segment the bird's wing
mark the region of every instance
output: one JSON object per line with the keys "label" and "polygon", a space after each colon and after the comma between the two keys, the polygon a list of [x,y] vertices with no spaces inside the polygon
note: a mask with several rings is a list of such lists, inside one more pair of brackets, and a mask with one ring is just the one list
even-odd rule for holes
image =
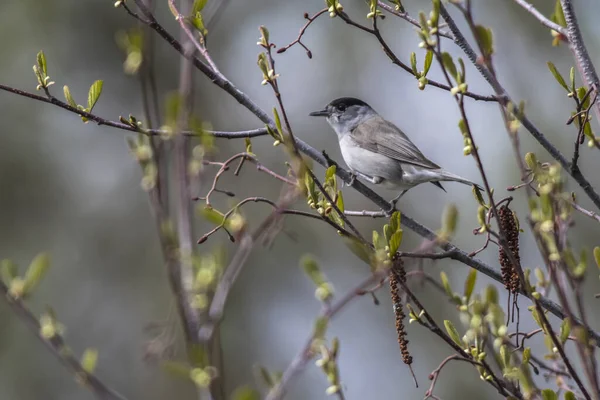
{"label": "bird's wing", "polygon": [[[439,169],[440,167],[425,157],[420,151],[400,129],[390,122],[378,116],[376,116],[364,122],[352,131],[352,139],[361,147],[372,152],[384,155],[399,162],[413,165],[429,169]],[[374,135],[371,133],[377,129],[377,140],[374,140]]]}

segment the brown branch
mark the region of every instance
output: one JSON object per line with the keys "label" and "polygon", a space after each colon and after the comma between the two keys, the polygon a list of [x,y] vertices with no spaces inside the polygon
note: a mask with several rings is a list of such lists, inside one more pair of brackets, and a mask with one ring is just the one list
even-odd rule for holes
{"label": "brown branch", "polygon": [[301,45],[305,50],[307,54],[308,58],[312,58],[312,53],[307,46],[303,44],[301,40],[307,28],[321,15],[327,12],[329,8],[324,8],[318,12],[311,18],[306,12],[303,17],[308,20],[304,26],[301,29],[296,39],[292,42],[287,45],[282,47],[277,50],[278,55],[279,54],[283,53],[296,44]]}

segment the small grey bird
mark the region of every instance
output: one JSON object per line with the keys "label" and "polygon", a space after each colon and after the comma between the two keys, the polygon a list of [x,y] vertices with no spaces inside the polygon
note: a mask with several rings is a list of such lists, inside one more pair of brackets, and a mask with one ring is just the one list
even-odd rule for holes
{"label": "small grey bird", "polygon": [[430,182],[445,191],[440,181],[454,181],[469,185],[480,186],[466,179],[445,170],[424,156],[421,152],[400,129],[390,122],[381,117],[376,111],[363,101],[355,98],[343,97],[332,101],[322,110],[313,112],[308,115],[326,117],[327,121],[337,134],[342,155],[346,163],[354,175],[362,178],[374,184],[381,184],[388,189],[400,189],[401,193],[391,201],[392,206],[411,188],[422,183]]}

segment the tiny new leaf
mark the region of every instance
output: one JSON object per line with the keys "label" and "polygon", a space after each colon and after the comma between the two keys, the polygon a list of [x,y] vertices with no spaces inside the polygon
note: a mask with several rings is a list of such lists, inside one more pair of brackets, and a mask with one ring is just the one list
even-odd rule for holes
{"label": "tiny new leaf", "polygon": [[101,80],[96,80],[91,86],[88,95],[88,112],[91,112],[93,108],[98,100],[101,94],[103,86],[103,81]]}
{"label": "tiny new leaf", "polygon": [[67,85],[66,84],[63,88],[64,95],[67,102],[71,107],[76,108],[77,108],[77,105],[73,98]]}
{"label": "tiny new leaf", "polygon": [[456,79],[457,75],[457,70],[454,62],[451,55],[449,53],[445,52],[442,54],[442,58],[443,64],[446,69],[452,77]]}
{"label": "tiny new leaf", "polygon": [[429,71],[432,64],[433,56],[433,51],[429,50],[428,50],[426,54],[424,62],[424,66],[423,75],[426,76]]}
{"label": "tiny new leaf", "polygon": [[475,286],[477,276],[477,272],[475,269],[471,269],[469,273],[465,282],[465,288],[464,293],[466,300],[467,304],[469,302]]}
{"label": "tiny new leaf", "polygon": [[570,91],[564,79],[559,72],[555,66],[552,62],[547,62],[548,67],[558,83],[566,90],[570,93]]}
{"label": "tiny new leaf", "polygon": [[195,0],[193,4],[192,13],[192,15],[195,15],[203,10],[208,1],[209,0]]}
{"label": "tiny new leaf", "polygon": [[43,75],[43,77],[47,77],[47,64],[46,60],[45,55],[42,50],[37,53],[37,61],[38,67],[40,71]]}
{"label": "tiny new leaf", "polygon": [[458,346],[462,348],[463,344],[460,339],[459,333],[458,332],[450,320],[444,320],[444,325],[447,332],[450,337]]}

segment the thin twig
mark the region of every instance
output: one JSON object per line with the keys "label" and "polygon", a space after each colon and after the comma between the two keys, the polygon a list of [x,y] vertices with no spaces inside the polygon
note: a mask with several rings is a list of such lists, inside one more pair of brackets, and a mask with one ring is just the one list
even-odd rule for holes
{"label": "thin twig", "polygon": [[41,328],[38,318],[31,312],[21,299],[13,298],[9,293],[9,287],[0,279],[0,296],[13,311],[60,362],[69,370],[74,374],[76,378],[100,400],[125,400],[125,397],[107,386],[95,375],[87,371],[69,349],[65,342],[63,337],[59,334],[55,334],[52,338],[48,339],[44,337],[40,334]]}
{"label": "thin twig", "polygon": [[[517,112],[514,115],[521,123],[552,157],[561,164],[561,165],[579,185],[593,202],[596,207],[600,209],[600,196],[578,168],[572,169],[570,163],[565,157],[523,113]],[[501,99],[501,104],[505,107],[509,104],[517,104],[509,96],[497,79],[488,69],[479,62],[476,54],[442,3],[440,6],[440,14],[447,23],[450,30],[455,37],[454,41],[465,53],[469,59],[484,78],[492,87],[498,98]]]}
{"label": "thin twig", "polygon": [[[412,17],[406,12],[401,12],[397,11],[391,6],[387,4],[380,0],[378,0],[378,7],[382,8],[391,14],[408,22],[414,26],[420,29],[420,25],[419,21]],[[451,33],[444,31],[440,31],[439,34],[441,36],[452,40],[454,39]]]}
{"label": "thin twig", "polygon": [[555,31],[562,35],[566,41],[568,39],[568,34],[566,29],[560,25],[552,21],[546,17],[538,10],[531,4],[524,0],[512,0],[519,5],[527,11],[534,17],[543,25],[550,29]]}

